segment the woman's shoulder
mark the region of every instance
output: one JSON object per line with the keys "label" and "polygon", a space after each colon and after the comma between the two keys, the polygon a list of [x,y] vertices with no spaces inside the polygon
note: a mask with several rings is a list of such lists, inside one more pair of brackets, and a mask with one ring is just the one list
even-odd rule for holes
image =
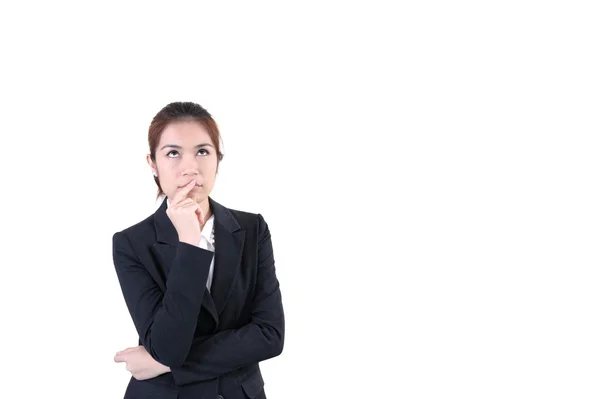
{"label": "woman's shoulder", "polygon": [[242,228],[249,228],[262,225],[266,223],[262,214],[257,212],[251,212],[247,210],[243,210],[232,208],[226,207],[227,211],[229,212]]}
{"label": "woman's shoulder", "polygon": [[235,209],[231,208],[227,208],[233,215],[237,220],[242,221],[251,221],[256,220],[259,214],[254,212],[251,212],[243,210]]}
{"label": "woman's shoulder", "polygon": [[257,212],[252,212],[236,209],[226,208],[237,222],[239,228],[251,232],[251,236],[262,242],[265,238],[269,238],[271,234],[269,227],[262,214]]}
{"label": "woman's shoulder", "polygon": [[152,214],[141,221],[127,227],[121,229],[114,233],[113,237],[125,236],[126,237],[137,237],[154,236],[154,222],[155,214]]}

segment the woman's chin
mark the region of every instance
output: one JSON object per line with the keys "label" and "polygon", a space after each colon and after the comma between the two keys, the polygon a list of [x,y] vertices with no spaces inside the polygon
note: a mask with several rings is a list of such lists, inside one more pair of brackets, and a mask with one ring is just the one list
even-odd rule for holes
{"label": "woman's chin", "polygon": [[197,203],[200,203],[206,200],[206,196],[200,193],[197,193],[193,191],[187,196],[192,199]]}

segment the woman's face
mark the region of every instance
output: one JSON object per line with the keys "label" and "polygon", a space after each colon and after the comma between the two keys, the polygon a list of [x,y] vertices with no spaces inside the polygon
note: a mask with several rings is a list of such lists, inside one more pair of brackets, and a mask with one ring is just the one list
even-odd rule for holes
{"label": "woman's face", "polygon": [[170,124],[165,128],[155,151],[156,155],[154,163],[147,155],[147,159],[153,172],[158,178],[162,189],[167,196],[171,200],[178,189],[192,180],[196,180],[196,185],[188,196],[198,202],[206,200],[213,188],[216,176],[218,160],[214,145],[205,127],[194,121],[178,121]]}

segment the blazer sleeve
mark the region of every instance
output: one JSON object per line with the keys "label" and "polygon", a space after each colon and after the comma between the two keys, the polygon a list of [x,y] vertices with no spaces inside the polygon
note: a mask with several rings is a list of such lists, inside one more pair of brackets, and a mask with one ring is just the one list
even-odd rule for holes
{"label": "blazer sleeve", "polygon": [[190,352],[183,365],[171,369],[172,375],[177,385],[185,385],[215,378],[232,371],[277,356],[282,352],[284,344],[284,314],[279,282],[276,275],[270,230],[263,218],[259,213],[258,269],[256,293],[252,305],[251,322],[239,329],[225,330],[208,337],[196,338],[192,344]]}
{"label": "blazer sleeve", "polygon": [[152,357],[166,366],[175,367],[183,364],[191,348],[213,253],[198,247],[180,242],[177,247],[164,294],[153,279],[136,254],[130,241],[125,232],[118,232],[113,235],[113,259],[120,286],[128,309],[142,344]]}

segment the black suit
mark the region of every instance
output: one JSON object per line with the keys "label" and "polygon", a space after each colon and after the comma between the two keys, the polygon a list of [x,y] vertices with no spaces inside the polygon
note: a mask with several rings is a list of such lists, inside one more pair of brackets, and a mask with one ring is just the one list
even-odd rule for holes
{"label": "black suit", "polygon": [[215,257],[214,276],[210,292],[205,288],[213,253],[199,247],[179,242],[177,233],[166,213],[166,198],[154,214],[143,221],[115,234],[113,238],[113,259],[124,298],[139,336],[139,345],[143,345],[151,356],[159,362],[171,368],[171,372],[149,380],[139,381],[132,377],[125,393],[125,398],[214,399],[221,397],[228,399],[265,398],[259,362],[279,355],[283,351],[284,335],[284,314],[278,280],[276,276],[270,232],[267,224],[261,215],[228,209],[209,198],[210,207],[214,216]]}

